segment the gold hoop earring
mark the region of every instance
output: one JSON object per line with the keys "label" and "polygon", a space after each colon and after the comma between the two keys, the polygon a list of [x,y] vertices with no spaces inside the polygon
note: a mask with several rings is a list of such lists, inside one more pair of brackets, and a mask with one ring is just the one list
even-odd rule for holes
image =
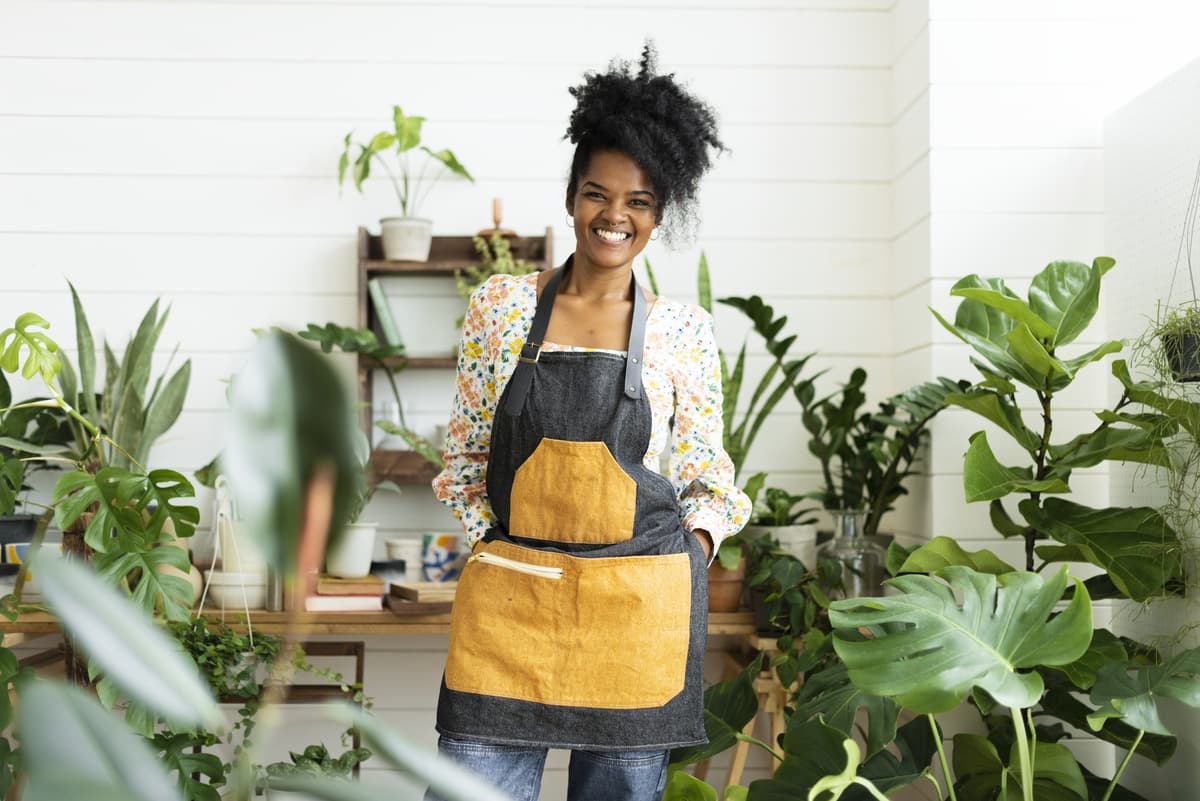
{"label": "gold hoop earring", "polygon": [[658,227],[654,227],[648,241],[657,241],[660,237],[660,232]]}

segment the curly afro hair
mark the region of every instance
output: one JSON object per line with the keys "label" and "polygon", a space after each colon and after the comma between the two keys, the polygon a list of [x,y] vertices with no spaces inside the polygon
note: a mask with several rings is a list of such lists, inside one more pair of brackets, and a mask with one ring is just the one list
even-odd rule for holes
{"label": "curly afro hair", "polygon": [[652,42],[645,43],[636,75],[629,62],[614,60],[605,73],[586,73],[583,83],[568,90],[577,99],[565,137],[576,145],[567,190],[573,197],[579,177],[587,170],[592,154],[610,149],[626,153],[647,173],[657,197],[660,234],[669,245],[693,237],[697,222],[696,197],[701,176],[711,167],[710,148],[718,152],[727,150],[718,135],[716,115],[711,107],[686,91],[671,75],[656,75],[657,55]]}

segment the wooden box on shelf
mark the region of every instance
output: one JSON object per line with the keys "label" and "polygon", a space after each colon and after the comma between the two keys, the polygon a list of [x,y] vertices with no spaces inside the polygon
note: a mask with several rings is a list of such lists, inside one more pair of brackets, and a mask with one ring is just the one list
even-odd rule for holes
{"label": "wooden box on shelf", "polygon": [[[429,259],[424,262],[389,261],[383,258],[381,237],[360,226],[357,238],[358,273],[357,311],[359,327],[378,329],[369,296],[368,283],[372,279],[390,276],[442,276],[452,280],[456,271],[465,269],[479,262],[472,236],[437,236],[433,238]],[[429,483],[438,470],[413,451],[373,449],[371,457],[371,469],[378,479],[389,479],[399,484]],[[548,227],[542,236],[508,237],[513,257],[535,263],[540,270],[553,267],[553,250],[552,229]],[[363,402],[362,425],[370,438],[373,418],[373,394],[371,373],[378,365],[370,359],[360,356],[357,367],[359,399]],[[447,356],[394,357],[384,362],[388,369],[454,369],[457,359]]]}

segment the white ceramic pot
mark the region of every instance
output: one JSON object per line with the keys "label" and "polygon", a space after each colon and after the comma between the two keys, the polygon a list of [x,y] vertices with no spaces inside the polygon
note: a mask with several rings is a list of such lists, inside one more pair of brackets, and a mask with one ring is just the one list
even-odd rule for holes
{"label": "white ceramic pot", "polygon": [[346,527],[338,542],[327,550],[325,562],[326,572],[334,576],[346,578],[360,578],[369,575],[378,523],[356,523]]}
{"label": "white ceramic pot", "polygon": [[209,582],[207,597],[214,606],[223,610],[250,609],[261,609],[265,607],[266,594],[265,575],[258,573],[232,573],[218,569],[205,572]]}
{"label": "white ceramic pot", "polygon": [[796,556],[809,570],[816,569],[817,553],[817,535],[816,526],[811,523],[801,525],[777,526],[747,526],[743,531],[743,536],[752,539],[770,532],[779,542],[782,549]]}
{"label": "white ceramic pot", "polygon": [[222,570],[232,573],[260,573],[266,575],[266,563],[242,520],[218,520],[218,549]]}
{"label": "white ceramic pot", "polygon": [[385,259],[423,262],[428,260],[432,238],[432,221],[424,218],[410,217],[390,217],[380,219],[382,244]]}

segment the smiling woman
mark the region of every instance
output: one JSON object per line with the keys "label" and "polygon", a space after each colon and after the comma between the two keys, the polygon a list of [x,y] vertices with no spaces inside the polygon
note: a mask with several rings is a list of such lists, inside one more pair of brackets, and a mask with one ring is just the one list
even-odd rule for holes
{"label": "smiling woman", "polygon": [[[434,481],[435,492],[458,516],[475,548],[460,577],[438,710],[439,749],[492,780],[515,799],[536,799],[548,747],[571,749],[568,797],[647,801],[661,797],[669,748],[703,743],[703,659],[707,626],[706,567],[716,544],[745,525],[751,504],[735,485],[733,463],[723,450],[719,361],[709,314],[696,307],[654,297],[635,282],[632,264],[658,230],[670,241],[684,238],[695,222],[695,193],[713,150],[722,150],[712,109],[684,91],[671,76],[655,75],[654,51],[647,46],[637,72],[621,62],[570,90],[578,101],[566,135],[576,146],[564,199],[576,239],[574,252],[560,268],[538,275],[492,277],[473,293],[462,331],[455,403],[446,444],[446,468]],[[658,473],[659,457],[671,443],[668,476]]]}

